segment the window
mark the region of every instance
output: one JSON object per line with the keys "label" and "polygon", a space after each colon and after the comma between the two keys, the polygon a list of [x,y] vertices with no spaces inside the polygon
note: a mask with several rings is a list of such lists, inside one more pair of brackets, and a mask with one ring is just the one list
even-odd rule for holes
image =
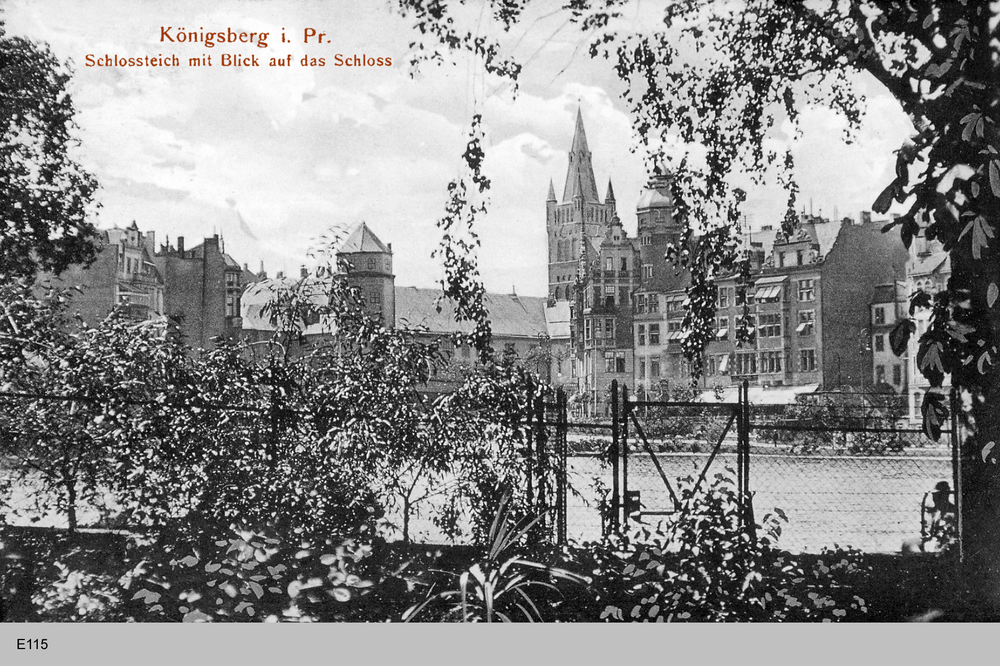
{"label": "window", "polygon": [[226,299],[226,316],[231,317],[239,316],[239,299],[235,295],[227,294]]}
{"label": "window", "polygon": [[640,237],[640,242],[642,246],[647,246],[652,244],[652,236],[647,234]]}
{"label": "window", "polygon": [[637,344],[640,346],[644,346],[646,343],[646,328],[645,324],[639,324],[638,327]]}
{"label": "window", "polygon": [[761,359],[760,370],[764,373],[778,373],[782,372],[782,364],[783,352],[779,351],[761,352]]}
{"label": "window", "polygon": [[757,374],[757,357],[756,353],[743,353],[735,355],[736,367],[735,374],[740,375],[753,375]]}
{"label": "window", "polygon": [[619,373],[623,373],[626,371],[625,362],[625,352],[616,352],[615,360],[616,364],[615,371]]}
{"label": "window", "polygon": [[730,300],[729,297],[729,287],[717,287],[717,307],[721,309],[722,308],[728,308]]}
{"label": "window", "polygon": [[615,336],[615,323],[614,319],[609,318],[604,321],[605,338],[609,340],[613,340]]}
{"label": "window", "polygon": [[391,270],[391,262],[390,258],[386,257],[384,263],[384,267],[386,272],[390,272]]}
{"label": "window", "polygon": [[649,364],[649,375],[651,379],[655,379],[659,377],[660,373],[660,365],[659,358],[651,358]]}
{"label": "window", "polygon": [[647,279],[651,279],[653,276],[653,266],[650,264],[646,264],[642,266],[642,274],[643,278]]}
{"label": "window", "polygon": [[640,358],[638,361],[638,379],[645,379],[645,375],[646,365],[645,359]]}
{"label": "window", "polygon": [[780,251],[779,256],[779,267],[784,267],[785,265],[785,253]]}
{"label": "window", "polygon": [[893,384],[899,386],[902,382],[902,372],[901,365],[895,364],[893,367]]}
{"label": "window", "polygon": [[376,261],[374,257],[369,257],[367,261],[367,266],[368,270],[374,270],[376,265]]}
{"label": "window", "polygon": [[781,317],[780,313],[761,313],[759,316],[759,325],[758,334],[760,338],[775,337],[781,337]]}
{"label": "window", "polygon": [[369,303],[373,308],[381,310],[381,294],[376,290],[371,290],[369,294]]}
{"label": "window", "polygon": [[593,324],[591,319],[586,319],[584,323],[585,323],[585,340],[590,341],[592,338],[592,328]]}
{"label": "window", "polygon": [[238,287],[238,282],[239,274],[231,272],[226,272],[226,284],[227,288],[234,288]]}
{"label": "window", "polygon": [[658,313],[659,298],[657,294],[652,294],[648,296],[647,304],[647,308],[649,313]]}
{"label": "window", "polygon": [[877,384],[885,382],[886,377],[885,366],[883,365],[877,365],[875,369],[875,383]]}
{"label": "window", "polygon": [[724,340],[729,338],[729,317],[727,316],[716,318],[716,340]]}
{"label": "window", "polygon": [[884,306],[876,306],[874,309],[874,325],[883,325],[886,323],[885,310]]}
{"label": "window", "polygon": [[800,371],[805,372],[811,372],[816,370],[816,364],[815,349],[802,349],[799,358]]}
{"label": "window", "polygon": [[801,336],[806,336],[814,334],[815,314],[814,310],[799,311],[799,324],[796,329],[797,333]]}
{"label": "window", "polygon": [[615,357],[613,352],[606,352],[605,357],[605,373],[611,373],[615,372]]}
{"label": "window", "polygon": [[874,336],[874,350],[877,352],[883,352],[885,345],[885,336],[879,334]]}
{"label": "window", "polygon": [[620,271],[622,272],[626,272],[628,268],[628,266],[627,257],[621,257],[620,260]]}
{"label": "window", "polygon": [[644,314],[646,310],[646,296],[642,294],[636,295],[635,306],[635,310],[636,314]]}
{"label": "window", "polygon": [[608,272],[614,272],[614,257],[606,257],[605,266],[605,270]]}
{"label": "window", "polygon": [[660,328],[659,324],[649,324],[649,345],[656,345],[660,344]]}
{"label": "window", "polygon": [[675,319],[667,321],[667,340],[679,340],[682,335],[682,328],[683,320],[679,319]]}
{"label": "window", "polygon": [[810,302],[815,300],[815,279],[803,279],[798,281],[798,300],[801,302]]}
{"label": "window", "polygon": [[803,263],[803,254],[802,250],[797,250],[796,253],[796,265],[802,265]]}

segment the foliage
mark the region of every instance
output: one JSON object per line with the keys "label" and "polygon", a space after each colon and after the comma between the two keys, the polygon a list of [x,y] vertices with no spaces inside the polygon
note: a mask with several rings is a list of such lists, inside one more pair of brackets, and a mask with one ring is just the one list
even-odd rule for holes
{"label": "foliage", "polygon": [[644,526],[616,546],[622,561],[617,569],[624,580],[625,594],[605,608],[601,618],[634,621],[771,621],[859,619],[868,611],[864,601],[852,593],[852,584],[859,574],[858,553],[851,551],[827,551],[811,565],[776,548],[785,516],[780,510],[764,516],[754,535],[742,528],[741,515],[743,509],[730,479],[719,473],[708,488],[696,492],[692,478],[682,480],[679,488],[684,509],[659,532]]}
{"label": "foliage", "polygon": [[[910,120],[915,132],[895,153],[895,176],[871,205],[874,211],[884,215],[894,203],[905,211],[884,229],[897,228],[907,248],[921,236],[950,255],[952,275],[946,288],[932,294],[917,289],[910,310],[930,309],[930,324],[916,343],[916,366],[932,385],[921,405],[926,435],[937,440],[950,408],[941,390],[947,378],[967,394],[973,437],[964,443],[966,460],[964,537],[985,542],[970,550],[983,555],[983,565],[1000,575],[992,555],[1000,543],[1000,470],[1000,419],[993,408],[1000,400],[1000,246],[996,241],[1000,207],[1000,105],[998,101],[996,42],[999,27],[988,3],[971,1],[888,3],[865,0],[821,0],[814,2],[687,0],[665,4],[656,29],[638,31],[619,1],[581,0],[559,10],[593,58],[608,59],[625,88],[624,96],[650,170],[665,157],[672,170],[673,218],[684,230],[667,256],[691,272],[683,349],[697,378],[702,368],[702,352],[713,336],[714,278],[739,271],[741,291],[751,282],[735,241],[747,178],[754,184],[773,178],[788,191],[788,211],[782,225],[786,234],[794,230],[797,187],[791,149],[775,149],[776,132],[790,126],[793,137],[800,135],[799,116],[806,104],[830,106],[847,120],[845,139],[851,140],[860,125],[865,101],[853,85],[859,75],[871,77],[893,97]],[[401,0],[398,4],[421,34],[415,42],[414,61],[441,61],[448,51],[474,51],[490,74],[516,84],[523,64],[507,55],[520,41],[474,40],[472,34],[504,35],[520,22],[527,28],[531,3],[488,2],[488,10],[472,16],[433,0]],[[903,319],[891,335],[892,349],[901,354],[916,329],[913,319]],[[475,21],[476,30],[462,31],[463,21]]]}
{"label": "foliage", "polygon": [[75,108],[68,90],[71,73],[55,59],[47,47],[21,38],[7,36],[0,20],[0,170],[5,174],[0,190],[0,225],[0,265],[8,276],[33,276],[39,271],[61,272],[73,263],[87,263],[94,258],[97,234],[88,216],[96,209],[91,200],[97,187],[95,179],[73,160],[72,152],[78,142],[73,135]]}
{"label": "foliage", "polygon": [[558,590],[552,580],[582,584],[588,583],[587,579],[567,570],[544,565],[527,559],[516,552],[519,543],[525,540],[542,516],[518,521],[512,525],[509,496],[504,496],[489,533],[489,546],[482,559],[457,576],[458,587],[433,594],[433,587],[427,599],[407,610],[403,619],[409,622],[425,612],[437,611],[435,619],[440,621],[455,620],[462,622],[511,622],[519,619],[532,622],[545,620],[539,601],[531,595],[535,588]]}
{"label": "foliage", "polygon": [[221,533],[201,533],[167,541],[144,550],[153,561],[143,560],[123,577],[122,586],[132,601],[141,602],[149,619],[195,622],[243,621],[297,622],[365,620],[366,604],[376,584],[369,576],[380,569],[373,565],[373,546],[355,537],[314,540],[269,527],[260,530],[236,529]]}
{"label": "foliage", "polygon": [[858,401],[851,393],[840,396],[799,396],[794,404],[767,409],[758,429],[761,442],[786,446],[794,453],[812,453],[822,448],[830,448],[857,455],[881,455],[887,452],[900,451],[909,443],[903,433],[892,432],[903,416],[903,408],[898,401],[879,401],[876,396]]}

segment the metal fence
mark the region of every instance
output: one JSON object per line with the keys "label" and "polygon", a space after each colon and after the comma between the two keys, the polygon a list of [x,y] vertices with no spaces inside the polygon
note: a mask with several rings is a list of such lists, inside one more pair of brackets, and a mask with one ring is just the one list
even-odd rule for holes
{"label": "metal fence", "polygon": [[[603,533],[620,530],[639,522],[649,524],[675,517],[680,509],[677,487],[679,478],[703,485],[719,474],[731,479],[736,488],[745,528],[751,530],[769,514],[783,517],[779,546],[792,551],[819,551],[826,547],[851,547],[870,552],[898,552],[905,541],[927,542],[929,497],[934,490],[956,498],[957,409],[952,409],[951,428],[944,427],[945,443],[931,443],[920,431],[903,421],[897,405],[889,400],[851,395],[818,395],[791,405],[766,406],[749,404],[747,385],[742,386],[736,403],[632,400],[626,388],[615,385],[608,446],[610,460],[605,467],[585,459],[570,458],[568,469],[582,476],[595,475],[605,480]],[[593,520],[576,519],[570,504],[570,536],[594,534]]]}

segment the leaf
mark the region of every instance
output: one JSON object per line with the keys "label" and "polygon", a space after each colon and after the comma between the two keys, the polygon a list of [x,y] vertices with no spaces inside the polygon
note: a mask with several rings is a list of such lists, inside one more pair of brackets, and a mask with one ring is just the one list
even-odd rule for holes
{"label": "leaf", "polygon": [[990,225],[982,215],[978,215],[973,222],[972,252],[975,259],[980,261],[982,250],[988,247],[989,239],[994,238],[995,233]]}
{"label": "leaf", "polygon": [[924,376],[930,381],[932,386],[940,386],[945,373],[945,368],[942,358],[943,346],[941,342],[937,340],[929,339],[925,336],[921,341],[916,360],[919,369]]}
{"label": "leaf", "polygon": [[1000,290],[995,282],[991,282],[988,287],[987,292],[987,303],[989,308],[993,308],[997,300],[998,296],[1000,296]]}
{"label": "leaf", "polygon": [[[913,321],[907,318],[902,318],[889,333],[889,341],[892,352],[897,356],[901,356],[905,354],[907,350],[910,337],[915,331],[916,327]],[[782,514],[783,519],[786,517]]]}
{"label": "leaf", "polygon": [[[995,447],[996,443],[995,441],[989,441],[983,448],[981,452],[982,458],[984,463],[988,462],[990,452]],[[996,464],[995,458],[992,463]]]}
{"label": "leaf", "polygon": [[925,394],[921,407],[923,418],[923,432],[932,440],[937,441],[940,437],[943,421],[947,418],[948,414],[947,409],[944,403],[944,396],[936,392],[929,392]]}
{"label": "leaf", "polygon": [[893,200],[897,186],[895,180],[889,186],[885,188],[872,205],[872,210],[879,214],[885,214],[888,210]]}
{"label": "leaf", "polygon": [[1000,168],[995,160],[991,160],[989,164],[989,174],[992,191],[996,197],[1000,198]]}

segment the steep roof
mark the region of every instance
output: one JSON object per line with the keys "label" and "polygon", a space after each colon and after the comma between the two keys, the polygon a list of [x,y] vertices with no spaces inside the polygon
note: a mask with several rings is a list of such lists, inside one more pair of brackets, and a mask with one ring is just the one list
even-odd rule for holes
{"label": "steep roof", "polygon": [[[439,334],[470,333],[474,327],[469,322],[457,323],[454,318],[455,306],[453,301],[446,299],[441,302],[441,312],[436,311],[436,301],[442,292],[438,289],[425,289],[413,287],[395,287],[395,297],[396,327],[400,329],[426,328],[429,332]],[[486,293],[483,298],[484,305],[488,311],[493,334],[502,337],[534,337],[547,334],[545,311],[546,299],[539,297],[522,297],[513,295]]]}
{"label": "steep roof", "polygon": [[562,199],[564,203],[571,202],[577,195],[581,195],[584,201],[590,203],[599,203],[598,193],[589,150],[581,112],[578,108],[575,131],[571,148],[569,154],[569,166]]}
{"label": "steep roof", "polygon": [[391,253],[391,251],[367,226],[365,222],[361,222],[350,234],[339,249],[339,253]]}

